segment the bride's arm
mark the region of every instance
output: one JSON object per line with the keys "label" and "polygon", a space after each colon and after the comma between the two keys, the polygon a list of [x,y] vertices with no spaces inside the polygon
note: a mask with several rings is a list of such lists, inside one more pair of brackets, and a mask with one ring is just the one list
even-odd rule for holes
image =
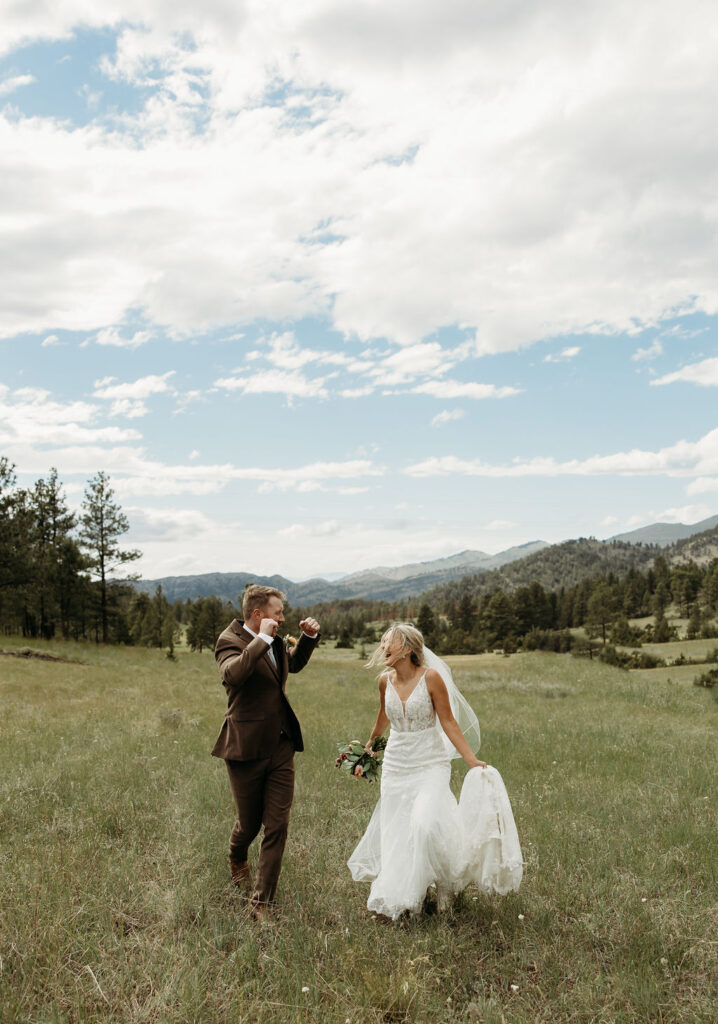
{"label": "bride's arm", "polygon": [[365,746],[365,750],[369,753],[375,740],[381,737],[389,724],[389,720],[385,710],[386,676],[382,675],[379,680],[380,708],[369,740]]}
{"label": "bride's arm", "polygon": [[446,735],[470,768],[477,767],[485,768],[487,764],[477,758],[465,738],[452,712],[446,687],[438,672],[429,669],[426,674],[426,685],[442,727]]}

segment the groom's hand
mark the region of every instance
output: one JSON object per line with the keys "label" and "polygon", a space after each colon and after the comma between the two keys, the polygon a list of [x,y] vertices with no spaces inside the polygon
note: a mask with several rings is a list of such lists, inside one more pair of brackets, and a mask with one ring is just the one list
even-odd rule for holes
{"label": "groom's hand", "polygon": [[273,637],[276,636],[278,625],[277,620],[270,618],[264,618],[261,620],[259,632]]}
{"label": "groom's hand", "polygon": [[320,632],[320,624],[313,618],[309,617],[299,623],[300,629],[308,636],[313,638]]}

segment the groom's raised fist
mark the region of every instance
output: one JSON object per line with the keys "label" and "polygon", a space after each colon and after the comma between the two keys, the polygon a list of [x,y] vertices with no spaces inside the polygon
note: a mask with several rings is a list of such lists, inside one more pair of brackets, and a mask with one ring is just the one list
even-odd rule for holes
{"label": "groom's raised fist", "polygon": [[279,624],[274,618],[264,618],[261,620],[259,632],[273,637],[276,636],[277,629]]}
{"label": "groom's raised fist", "polygon": [[320,625],[316,619],[309,617],[307,619],[303,620],[299,623],[300,628],[308,637],[314,637],[320,632]]}

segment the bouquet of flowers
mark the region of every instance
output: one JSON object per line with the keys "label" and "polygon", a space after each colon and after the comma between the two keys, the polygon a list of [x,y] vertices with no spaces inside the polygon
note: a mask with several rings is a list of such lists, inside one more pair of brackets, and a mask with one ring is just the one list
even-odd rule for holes
{"label": "bouquet of flowers", "polygon": [[387,740],[383,737],[378,737],[373,744],[372,753],[367,753],[364,744],[357,740],[353,740],[348,744],[338,744],[339,757],[335,760],[335,767],[341,767],[349,771],[352,776],[370,781],[375,781],[379,775],[383,758],[383,753]]}

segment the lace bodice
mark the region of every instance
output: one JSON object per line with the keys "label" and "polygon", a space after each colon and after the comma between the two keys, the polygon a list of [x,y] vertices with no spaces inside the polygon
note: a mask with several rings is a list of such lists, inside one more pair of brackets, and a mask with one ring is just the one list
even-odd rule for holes
{"label": "lace bodice", "polygon": [[385,710],[390,722],[392,729],[398,732],[417,732],[434,727],[436,720],[434,707],[426,685],[426,672],[408,696],[404,705],[393,685],[388,679],[385,696]]}

